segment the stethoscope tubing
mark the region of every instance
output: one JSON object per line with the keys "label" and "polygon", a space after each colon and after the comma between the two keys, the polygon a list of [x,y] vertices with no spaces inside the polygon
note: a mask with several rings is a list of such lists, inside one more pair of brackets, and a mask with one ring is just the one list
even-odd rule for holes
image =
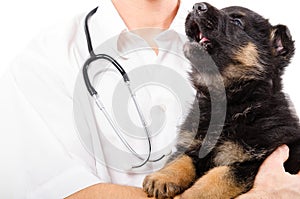
{"label": "stethoscope tubing", "polygon": [[[134,168],[138,168],[144,166],[148,162],[156,162],[164,158],[167,155],[163,155],[157,159],[151,160],[150,159],[152,148],[151,140],[150,138],[151,134],[147,126],[146,120],[136,99],[135,93],[132,90],[130,86],[130,81],[128,76],[126,72],[120,64],[112,57],[106,54],[95,54],[92,44],[89,29],[88,22],[92,15],[96,13],[98,6],[96,8],[89,12],[85,19],[85,24],[84,26],[87,44],[90,56],[85,62],[82,69],[83,76],[86,87],[89,93],[94,99],[98,108],[101,110],[115,132],[119,138],[128,150],[136,157],[143,161],[138,165],[131,167]],[[100,59],[105,60],[109,62],[114,65],[117,70],[119,71],[122,76],[125,83],[126,84],[137,111],[147,137],[148,145],[148,153],[146,158],[144,158],[135,151],[126,140],[117,126],[106,110],[96,90],[92,85],[89,78],[88,73],[88,69],[91,63]]]}
{"label": "stethoscope tubing", "polygon": [[106,54],[96,54],[98,55],[93,54],[88,58],[84,64],[83,69],[82,67],[83,76],[87,89],[90,95],[92,96],[96,94],[97,94],[97,92],[94,88],[91,83],[88,75],[88,71],[89,65],[93,62],[97,60],[102,59],[106,60],[113,64],[121,74],[125,83],[130,81],[128,76],[126,72],[123,68],[115,59],[110,56]]}

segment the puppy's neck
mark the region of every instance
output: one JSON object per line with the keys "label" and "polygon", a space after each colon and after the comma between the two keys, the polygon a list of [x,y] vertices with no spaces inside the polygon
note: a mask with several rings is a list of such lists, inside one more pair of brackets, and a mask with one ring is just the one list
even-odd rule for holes
{"label": "puppy's neck", "polygon": [[272,83],[268,81],[262,80],[251,80],[240,82],[234,82],[231,84],[222,84],[221,80],[215,79],[212,83],[207,80],[205,84],[198,82],[198,85],[195,85],[195,78],[194,80],[194,85],[198,93],[197,97],[199,101],[205,102],[209,104],[212,102],[210,101],[221,102],[225,100],[228,105],[235,105],[239,104],[255,102],[260,101],[264,101],[271,97],[279,91],[274,92]]}
{"label": "puppy's neck", "polygon": [[263,80],[251,80],[237,84],[234,84],[229,87],[226,88],[227,100],[228,104],[235,104],[252,103],[260,101],[265,101],[269,99],[277,93],[273,91],[273,87],[270,83],[269,81]]}

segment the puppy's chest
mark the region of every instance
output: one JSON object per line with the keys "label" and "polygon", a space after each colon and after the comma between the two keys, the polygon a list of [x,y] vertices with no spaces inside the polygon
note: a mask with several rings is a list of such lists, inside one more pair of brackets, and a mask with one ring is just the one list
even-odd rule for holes
{"label": "puppy's chest", "polygon": [[267,150],[263,149],[250,148],[249,145],[247,148],[241,143],[234,141],[226,140],[228,141],[219,142],[219,144],[214,148],[213,157],[212,159],[215,166],[219,166],[230,165],[234,163],[240,162],[244,162],[249,160],[258,159],[264,158],[265,156],[268,152]]}
{"label": "puppy's chest", "polygon": [[242,162],[251,159],[252,157],[251,153],[243,148],[243,146],[236,142],[232,141],[224,141],[215,148],[214,151],[213,163],[217,166],[229,165],[234,163],[237,162]]}
{"label": "puppy's chest", "polygon": [[[214,148],[213,157],[213,162],[215,166],[231,165],[236,162],[242,162],[264,155],[264,151],[257,151],[253,148],[254,149],[248,148],[254,144],[251,142],[257,139],[251,135],[254,135],[248,133],[253,131],[252,130],[256,128],[255,119],[257,112],[258,106],[247,106],[240,109],[228,110],[225,120],[222,132],[220,135],[218,143]],[[245,143],[248,147],[246,150]],[[240,143],[242,139],[244,143]]]}
{"label": "puppy's chest", "polygon": [[[258,124],[255,123],[257,123],[256,119],[261,115],[261,106],[260,104],[257,104],[253,105],[248,105],[241,107],[228,107],[227,110],[225,109],[218,110],[214,110],[215,112],[213,115],[211,112],[212,110],[208,108],[200,108],[201,114],[200,122],[199,125],[200,129],[202,129],[205,131],[199,133],[203,134],[203,132],[206,136],[206,134],[205,130],[209,129],[210,124],[211,125],[222,125],[223,127],[222,136],[226,136],[224,137],[231,136],[229,137],[235,136],[235,134],[241,135],[248,127],[252,128]],[[225,111],[226,112],[225,117],[226,118],[222,118],[224,117],[223,111]],[[215,122],[210,122],[213,118]]]}
{"label": "puppy's chest", "polygon": [[252,130],[260,125],[257,119],[260,117],[261,113],[261,108],[260,104],[255,104],[257,105],[252,105],[241,107],[235,108],[228,108],[227,111],[225,120],[223,128],[222,136],[229,137],[234,138],[232,139],[243,137],[246,135],[249,130],[252,131]]}

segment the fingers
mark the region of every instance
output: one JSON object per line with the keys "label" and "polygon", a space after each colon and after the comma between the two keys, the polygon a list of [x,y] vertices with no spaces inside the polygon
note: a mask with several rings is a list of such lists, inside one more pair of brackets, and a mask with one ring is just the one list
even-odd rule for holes
{"label": "fingers", "polygon": [[263,162],[263,163],[260,169],[260,170],[265,171],[267,171],[271,169],[273,171],[285,171],[284,166],[283,168],[283,163],[288,159],[289,155],[289,149],[287,145],[283,145],[279,147]]}
{"label": "fingers", "polygon": [[[280,154],[277,154],[278,158],[282,161],[280,162],[283,163],[288,159],[289,155],[289,149],[287,145],[283,145],[279,147],[273,152],[278,153]],[[272,157],[272,154],[271,155]]]}

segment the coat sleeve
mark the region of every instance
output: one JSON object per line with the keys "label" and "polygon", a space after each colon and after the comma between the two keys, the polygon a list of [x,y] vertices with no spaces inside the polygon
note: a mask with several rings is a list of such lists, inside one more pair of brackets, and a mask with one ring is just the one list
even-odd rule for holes
{"label": "coat sleeve", "polygon": [[105,181],[97,176],[95,166],[95,161],[84,148],[75,130],[73,118],[73,103],[72,96],[73,88],[79,68],[76,64],[76,58],[72,44],[76,30],[76,25],[70,23],[68,27],[64,27],[67,31],[60,34],[61,27],[48,32],[47,35],[35,40],[16,60],[0,80],[0,129],[1,181],[0,198],[63,198],[77,191],[94,184]]}

